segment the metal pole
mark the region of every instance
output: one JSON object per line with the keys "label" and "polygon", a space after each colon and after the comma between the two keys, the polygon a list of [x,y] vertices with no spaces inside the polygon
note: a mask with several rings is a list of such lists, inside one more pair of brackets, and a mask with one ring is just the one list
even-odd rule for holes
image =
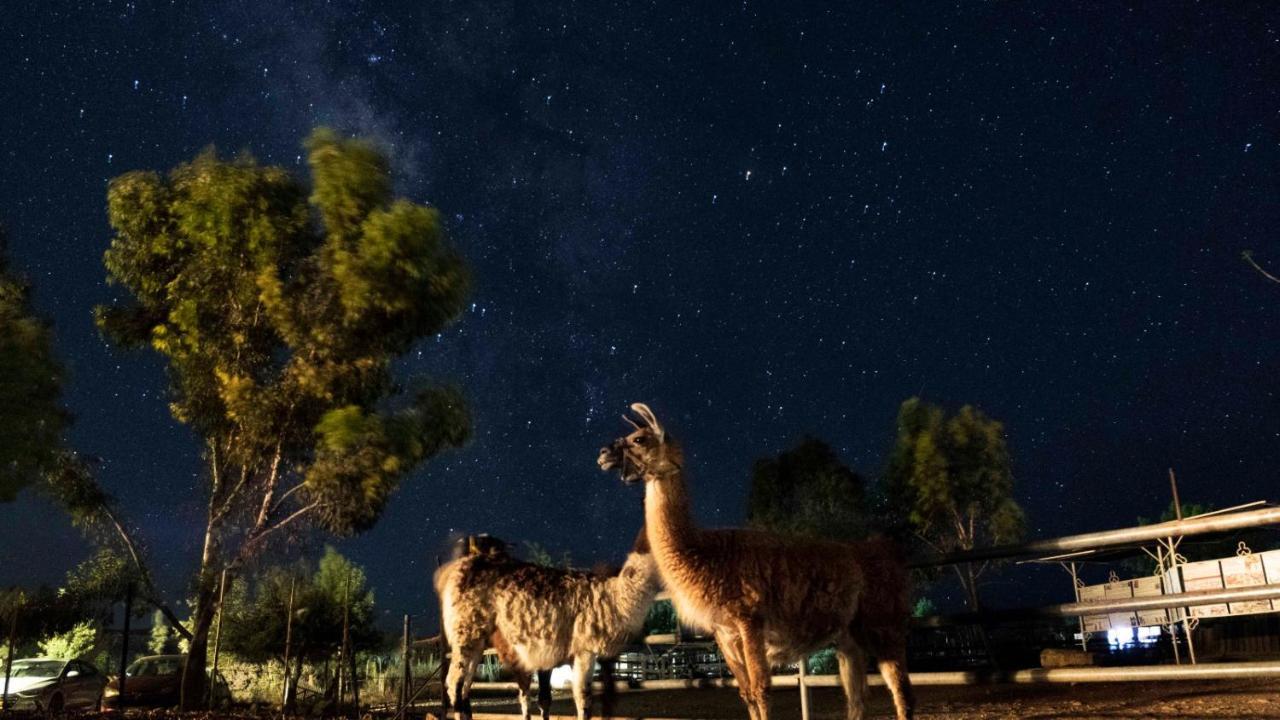
{"label": "metal pole", "polygon": [[0,694],[0,710],[7,712],[9,703],[8,699],[13,657],[15,649],[15,643],[17,627],[17,621],[22,601],[19,595],[12,609],[7,642],[7,651],[5,663],[3,690]]}
{"label": "metal pole", "polygon": [[1280,523],[1280,506],[1228,514],[1196,517],[1156,524],[1034,541],[1028,543],[984,548],[914,559],[908,566],[916,568],[1022,556],[1049,555],[1058,553],[1139,544],[1172,537],[1181,537],[1248,528]]}
{"label": "metal pole", "polygon": [[126,588],[120,661],[120,669],[118,687],[117,708],[122,712],[126,709],[127,701],[126,686],[129,648],[130,642],[130,629],[134,591],[134,586],[131,582]]}
{"label": "metal pole", "polygon": [[[1170,610],[1166,612],[1166,619],[1170,620],[1168,628],[1176,665],[1182,664],[1177,635],[1177,626],[1176,611]],[[1157,545],[1157,554],[1156,556],[1160,573],[1163,574],[1167,572],[1166,563],[1166,559],[1163,545]],[[1165,581],[1162,577],[1162,589]]]}
{"label": "metal pole", "polygon": [[948,616],[935,616],[919,619],[912,624],[917,626],[932,627],[953,624],[1016,620],[1025,620],[1049,617],[1064,617],[1198,606],[1274,599],[1280,597],[1280,583],[1227,590],[1202,590],[1158,596],[1118,599],[1113,601],[1098,603],[1075,602],[1040,607],[1005,610],[994,612],[964,613]]}
{"label": "metal pole", "polygon": [[212,670],[209,686],[209,701],[208,706],[212,708],[218,679],[221,633],[223,621],[226,580],[227,571],[224,567],[221,574],[220,586],[218,600],[218,615],[215,630]]}
{"label": "metal pole", "polygon": [[802,720],[809,720],[810,716],[809,701],[809,687],[807,678],[808,674],[807,669],[808,656],[803,656],[800,661],[799,667],[798,686],[800,699],[801,717]]}
{"label": "metal pole", "polygon": [[286,634],[283,659],[284,673],[282,704],[282,715],[286,714],[289,696],[290,674],[289,664],[293,613],[296,579],[291,578],[290,594],[287,608],[286,625]]}
{"label": "metal pole", "polygon": [[[1069,565],[1069,571],[1072,579],[1073,593],[1076,602],[1080,601],[1079,593],[1081,585],[1078,574],[1077,563],[1071,562]],[[1081,638],[1080,642],[1082,651],[1087,651],[1087,635],[1083,618],[1085,616],[1078,616],[1078,625],[1080,632]]]}

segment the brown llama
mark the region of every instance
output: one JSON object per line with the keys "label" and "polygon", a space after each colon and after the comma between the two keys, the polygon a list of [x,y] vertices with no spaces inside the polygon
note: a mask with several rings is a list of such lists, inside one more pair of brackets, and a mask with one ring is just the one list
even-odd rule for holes
{"label": "brown llama", "polygon": [[835,644],[849,720],[864,718],[866,687],[866,649],[876,655],[882,675],[893,696],[899,720],[909,720],[914,714],[914,699],[906,669],[906,639],[909,604],[905,566],[891,542],[878,540],[848,543],[792,538],[764,531],[735,529],[707,530],[697,528],[691,516],[680,447],[666,433],[646,405],[633,404],[639,423],[626,418],[636,430],[602,450],[598,462],[603,470],[619,469],[624,483],[645,482],[645,527],[663,582],[670,591],[681,621],[713,633],[752,720],[767,720],[771,665],[793,662],[828,644]]}
{"label": "brown llama", "polygon": [[[532,673],[539,673],[539,703],[544,719],[550,716],[549,670],[567,662],[573,662],[573,692],[579,720],[585,720],[589,711],[591,677],[597,658],[612,659],[641,627],[658,588],[658,572],[643,529],[620,572],[610,576],[548,567],[519,561],[505,555],[472,555],[449,562],[436,572],[435,585],[442,602],[443,631],[453,652],[445,684],[459,720],[471,718],[470,689],[477,664],[491,642],[505,665],[512,669],[517,682],[523,719],[529,719],[528,692]],[[606,715],[612,690],[611,674],[604,673]],[[612,667],[602,660],[602,669]]]}

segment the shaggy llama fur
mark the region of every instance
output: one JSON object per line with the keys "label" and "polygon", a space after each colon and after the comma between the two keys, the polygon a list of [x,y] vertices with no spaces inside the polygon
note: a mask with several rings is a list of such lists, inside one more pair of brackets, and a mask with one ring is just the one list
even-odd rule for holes
{"label": "shaggy llama fur", "polygon": [[867,667],[863,648],[876,654],[882,675],[893,696],[899,720],[912,718],[914,701],[906,669],[906,636],[909,611],[906,568],[889,541],[843,543],[801,539],[756,530],[702,530],[692,520],[679,447],[666,433],[646,405],[634,404],[634,432],[600,451],[599,464],[603,470],[620,469],[625,483],[644,481],[646,529],[662,579],[672,596],[681,621],[712,632],[746,704],[751,720],[767,720],[771,665],[791,662],[834,642],[850,720],[864,717]]}
{"label": "shaggy llama fur", "polygon": [[[552,568],[519,561],[507,557],[469,556],[452,561],[436,571],[435,584],[442,602],[444,631],[453,652],[445,684],[459,719],[470,717],[469,691],[476,667],[486,646],[492,642],[506,666],[512,668],[520,688],[520,702],[525,720],[529,718],[528,693],[531,673],[548,670],[570,661],[573,665],[573,692],[579,720],[585,720],[589,709],[591,675],[597,657],[612,658],[641,627],[658,588],[658,571],[642,532],[620,572],[608,577],[584,572]],[[549,716],[549,693],[542,691],[539,700],[544,718]],[[540,674],[540,690],[547,687],[546,676]]]}

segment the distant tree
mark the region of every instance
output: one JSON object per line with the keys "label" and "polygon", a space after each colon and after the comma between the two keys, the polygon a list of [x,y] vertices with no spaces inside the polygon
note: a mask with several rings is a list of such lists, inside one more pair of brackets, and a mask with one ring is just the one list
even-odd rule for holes
{"label": "distant tree", "polygon": [[470,423],[459,391],[423,385],[407,390],[392,381],[392,364],[420,340],[438,333],[460,314],[469,286],[463,259],[447,244],[438,210],[393,197],[388,159],[370,144],[318,129],[306,142],[311,178],[310,190],[284,168],[260,165],[250,157],[222,160],[211,150],[163,175],[137,171],[113,179],[108,189],[108,215],[115,234],[105,258],[109,281],[126,289],[130,301],[96,310],[103,333],[124,348],[150,347],[167,361],[173,416],[194,431],[203,444],[206,509],[200,565],[194,583],[191,653],[183,680],[183,708],[202,702],[208,638],[217,603],[216,590],[219,573],[265,551],[271,540],[309,525],[345,535],[372,527],[401,479],[443,449],[463,443]]}
{"label": "distant tree", "polygon": [[775,458],[758,459],[754,464],[747,510],[748,523],[753,527],[806,536],[848,540],[863,538],[868,532],[867,498],[863,478],[842,463],[833,449],[820,439],[806,437],[792,449],[783,452]]}
{"label": "distant tree", "polygon": [[60,396],[63,371],[53,354],[52,334],[47,323],[36,317],[31,307],[29,286],[9,270],[5,233],[0,227],[0,502],[11,502],[22,488],[35,482],[53,467],[61,449],[62,434],[69,420],[61,405]]}
{"label": "distant tree", "polygon": [[669,600],[660,600],[654,602],[647,613],[643,626],[642,637],[656,634],[667,634],[674,633],[678,622],[673,603]]}
{"label": "distant tree", "polygon": [[[1017,541],[1024,533],[1024,513],[1013,496],[1014,480],[1003,425],[968,404],[949,417],[939,407],[911,398],[901,405],[897,421],[897,436],[885,476],[886,511],[890,522],[939,554]],[[969,564],[954,567],[971,609],[979,609],[978,583],[987,563],[976,566]]]}
{"label": "distant tree", "polygon": [[[317,662],[333,658],[341,650],[344,609],[348,609],[349,637],[353,653],[376,649],[383,639],[375,624],[374,593],[368,586],[364,571],[331,547],[326,547],[315,570],[305,563],[268,568],[254,581],[254,594],[239,591],[237,600],[228,602],[223,631],[227,650],[251,662],[283,661],[286,633],[290,639],[292,687],[301,668],[300,661]],[[290,592],[293,596],[293,621],[291,630],[288,626]]]}
{"label": "distant tree", "polygon": [[539,543],[532,541],[523,542],[527,562],[548,567],[557,567],[570,570],[573,566],[572,556],[569,551],[563,551],[558,559],[551,553],[549,549]]}
{"label": "distant tree", "polygon": [[44,488],[48,495],[68,513],[74,523],[97,548],[96,553],[71,571],[68,577],[68,586],[75,595],[113,602],[122,599],[131,588],[139,600],[157,609],[174,631],[187,640],[192,635],[175,615],[154,583],[143,548],[137,537],[136,529],[123,519],[113,497],[101,488],[88,461],[70,452],[60,454],[56,467],[46,477]]}
{"label": "distant tree", "polygon": [[75,659],[85,659],[97,664],[100,659],[96,655],[105,655],[101,626],[96,622],[89,619],[78,623],[65,632],[52,634],[39,641],[39,651],[42,656],[66,660]]}

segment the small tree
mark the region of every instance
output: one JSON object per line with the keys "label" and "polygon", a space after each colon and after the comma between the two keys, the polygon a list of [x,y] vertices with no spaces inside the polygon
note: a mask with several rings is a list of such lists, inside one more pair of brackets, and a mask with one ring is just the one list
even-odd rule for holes
{"label": "small tree", "polygon": [[225,161],[210,150],[165,176],[136,171],[113,179],[108,190],[108,217],[116,234],[105,257],[109,280],[127,290],[129,302],[97,309],[98,323],[107,336],[124,347],[150,347],[167,361],[173,417],[191,427],[202,442],[205,465],[203,542],[195,587],[190,654],[183,679],[183,708],[202,703],[209,630],[216,611],[218,574],[263,552],[271,540],[308,525],[347,535],[372,527],[401,479],[443,449],[463,443],[470,424],[458,391],[422,385],[406,388],[392,381],[392,364],[419,340],[436,334],[460,314],[469,286],[465,264],[447,243],[438,211],[392,196],[388,159],[370,144],[318,129],[306,143],[311,174],[310,189],[282,167],[261,166],[249,156]]}
{"label": "small tree", "polygon": [[864,537],[868,530],[865,484],[861,477],[842,463],[832,448],[820,439],[806,437],[793,448],[782,453],[778,457],[757,460],[754,465],[747,510],[748,523],[754,527],[806,536],[850,540]]}
{"label": "small tree", "polygon": [[95,655],[105,655],[101,629],[95,621],[87,620],[78,623],[65,632],[50,635],[39,642],[39,651],[42,656],[65,660],[78,659],[85,659],[97,662]]}
{"label": "small tree", "polygon": [[61,448],[61,440],[68,418],[61,405],[60,394],[63,370],[53,355],[52,335],[47,324],[35,316],[31,308],[29,286],[9,271],[7,259],[6,236],[0,227],[0,502],[11,502],[20,489],[36,481],[54,466]]}
{"label": "small tree", "polygon": [[[909,533],[936,552],[942,553],[1013,542],[1023,537],[1024,513],[1013,496],[1014,480],[1003,425],[968,404],[948,418],[940,408],[912,398],[902,403],[897,420],[897,436],[885,476],[886,513],[890,524]],[[968,564],[954,567],[971,609],[979,609],[978,582],[988,564]]]}
{"label": "small tree", "polygon": [[[334,657],[341,650],[344,610],[348,611],[350,647],[352,654],[377,648],[382,638],[375,625],[374,592],[366,586],[365,572],[331,547],[327,547],[315,570],[305,563],[267,568],[256,580],[253,595],[242,591],[232,593],[236,600],[229,599],[223,633],[227,650],[250,662],[283,662],[286,636],[289,635],[291,672],[290,687],[294,687],[303,662],[320,662]],[[292,628],[288,627],[291,592],[293,596]]]}

